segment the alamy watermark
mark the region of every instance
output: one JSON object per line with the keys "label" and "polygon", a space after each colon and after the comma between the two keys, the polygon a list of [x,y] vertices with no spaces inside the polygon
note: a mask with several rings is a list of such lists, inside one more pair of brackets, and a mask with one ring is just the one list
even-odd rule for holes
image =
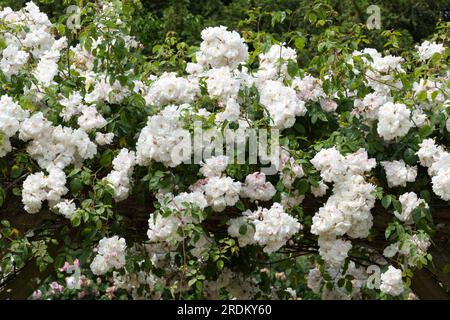
{"label": "alamy watermark", "polygon": [[379,266],[375,265],[369,265],[366,271],[369,275],[367,279],[367,285],[366,285],[368,289],[379,289],[379,288],[381,284],[381,271]]}
{"label": "alamy watermark", "polygon": [[371,5],[366,9],[366,13],[370,15],[369,16],[366,22],[366,25],[369,30],[376,29],[381,29],[381,10],[379,6],[375,5]]}
{"label": "alamy watermark", "polygon": [[66,12],[69,16],[66,22],[66,27],[70,30],[74,31],[72,30],[80,29],[81,27],[81,8],[75,5],[71,5],[67,7]]}

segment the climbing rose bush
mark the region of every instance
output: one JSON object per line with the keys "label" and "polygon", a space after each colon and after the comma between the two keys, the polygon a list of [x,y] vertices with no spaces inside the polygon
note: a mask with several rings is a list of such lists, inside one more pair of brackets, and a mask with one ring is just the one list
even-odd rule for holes
{"label": "climbing rose bush", "polygon": [[[48,268],[55,270],[37,286],[32,298],[230,299],[374,299],[405,299],[413,295],[410,286],[414,272],[433,261],[429,251],[434,234],[443,226],[434,221],[433,213],[450,203],[450,106],[448,24],[441,23],[433,36],[410,51],[388,46],[381,52],[363,42],[350,41],[331,25],[318,46],[319,54],[305,65],[297,63],[303,49],[294,38],[277,40],[261,31],[242,34],[225,26],[206,27],[201,33],[201,42],[193,47],[168,35],[167,42],[156,46],[149,52],[130,34],[130,9],[120,1],[104,2],[81,7],[79,28],[70,28],[65,15],[53,23],[32,1],[17,12],[5,7],[0,13],[0,168],[1,172],[0,205],[19,204],[35,223],[24,235],[2,216],[2,278],[6,278],[33,257],[42,271]],[[252,132],[265,132],[270,146],[258,144],[257,161],[238,161],[251,154]],[[230,145],[239,151],[229,154],[229,132],[236,132]],[[194,139],[200,127],[203,136]]]}

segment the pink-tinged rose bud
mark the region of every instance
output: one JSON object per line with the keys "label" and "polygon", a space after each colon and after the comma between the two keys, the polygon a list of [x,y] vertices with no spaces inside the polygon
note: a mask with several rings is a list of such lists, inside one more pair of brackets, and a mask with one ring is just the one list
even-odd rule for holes
{"label": "pink-tinged rose bud", "polygon": [[284,272],[277,272],[275,275],[276,279],[280,281],[285,281],[287,278]]}
{"label": "pink-tinged rose bud", "polygon": [[42,294],[41,290],[37,290],[33,292],[33,299],[36,300],[40,300],[42,296]]}
{"label": "pink-tinged rose bud", "polygon": [[114,296],[114,292],[115,294],[116,289],[113,285],[112,287],[108,287],[106,290],[106,294],[109,298],[113,298]]}
{"label": "pink-tinged rose bud", "polygon": [[78,293],[78,299],[83,299],[87,296],[87,292],[84,290]]}
{"label": "pink-tinged rose bud", "polygon": [[50,284],[50,288],[56,292],[62,292],[64,291],[64,287],[55,281]]}
{"label": "pink-tinged rose bud", "polygon": [[59,270],[62,272],[66,272],[70,266],[69,262],[66,261],[64,264],[64,266]]}

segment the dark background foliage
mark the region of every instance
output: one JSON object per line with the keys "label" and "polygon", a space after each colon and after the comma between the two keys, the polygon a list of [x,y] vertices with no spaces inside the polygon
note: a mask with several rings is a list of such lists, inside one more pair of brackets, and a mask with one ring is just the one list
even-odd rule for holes
{"label": "dark background foliage", "polygon": [[[134,23],[133,28],[137,37],[148,48],[164,40],[168,32],[175,32],[180,40],[195,44],[200,39],[200,32],[204,27],[218,25],[225,25],[232,29],[243,29],[239,22],[247,18],[250,10],[260,7],[260,12],[274,12],[290,10],[293,14],[273,30],[270,19],[261,19],[258,26],[260,30],[267,30],[276,31],[281,34],[290,30],[309,30],[303,15],[320,5],[328,4],[335,13],[332,18],[337,25],[353,25],[357,23],[365,23],[368,16],[366,9],[371,5],[378,5],[381,9],[382,28],[386,30],[393,29],[401,31],[404,37],[411,39],[411,44],[429,36],[434,30],[437,21],[441,18],[449,20],[450,0],[397,0],[393,1],[379,0],[327,0],[321,1],[275,0],[128,0],[126,1],[134,10]],[[64,13],[66,7],[70,4],[76,4],[80,1],[60,0],[36,0],[42,10],[54,18]],[[16,10],[24,6],[27,0],[0,0],[0,7],[9,6]]]}

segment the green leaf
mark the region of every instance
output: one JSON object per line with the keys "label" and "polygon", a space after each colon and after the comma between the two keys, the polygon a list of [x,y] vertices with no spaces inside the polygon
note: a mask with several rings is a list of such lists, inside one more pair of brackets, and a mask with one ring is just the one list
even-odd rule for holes
{"label": "green leaf", "polygon": [[436,98],[440,92],[438,91],[440,90],[436,90],[432,92],[431,97],[432,101],[435,101]]}
{"label": "green leaf", "polygon": [[87,37],[89,38],[86,38],[84,42],[84,46],[87,51],[91,51],[91,50],[93,43],[93,39],[91,37]]}
{"label": "green leaf", "polygon": [[297,188],[300,195],[305,194],[309,189],[309,184],[307,180],[303,179],[301,179],[297,184]]}
{"label": "green leaf", "polygon": [[194,285],[197,281],[197,278],[192,278],[194,279],[190,279],[188,282],[188,286],[190,287]]}
{"label": "green leaf", "polygon": [[12,189],[12,191],[13,195],[17,196],[21,196],[22,192],[20,188],[16,187]]}
{"label": "green leaf", "polygon": [[224,268],[224,264],[223,260],[218,260],[216,263],[218,270],[222,270]]}
{"label": "green leaf", "polygon": [[420,193],[420,197],[428,203],[431,203],[431,195],[429,191],[427,190],[422,190]]}
{"label": "green leaf", "polygon": [[237,130],[239,127],[239,123],[235,122],[230,122],[229,124],[229,128],[233,130]]}
{"label": "green leaf", "polygon": [[387,195],[383,197],[381,202],[383,207],[386,209],[389,207],[392,201],[391,196],[389,195]]}
{"label": "green leaf", "polygon": [[393,203],[394,209],[398,212],[402,212],[402,206],[400,201],[396,200],[394,200]]}
{"label": "green leaf", "polygon": [[276,190],[280,192],[283,192],[285,188],[285,187],[282,181],[280,180],[279,180],[276,185]]}
{"label": "green leaf", "polygon": [[413,165],[416,163],[417,163],[418,158],[414,150],[410,148],[407,148],[404,152],[404,158],[405,162],[409,165]]}
{"label": "green leaf", "polygon": [[443,272],[446,274],[450,273],[450,264],[445,264],[444,269],[443,267]]}
{"label": "green leaf", "polygon": [[298,73],[298,65],[295,61],[291,60],[288,62],[287,69],[288,73],[293,79]]}
{"label": "green leaf", "polygon": [[79,168],[75,168],[77,169],[73,169],[69,174],[68,176],[67,174],[67,178],[70,178],[74,176],[80,172],[82,170]]}
{"label": "green leaf", "polygon": [[247,226],[246,224],[242,224],[239,228],[239,234],[244,235],[247,233]]}
{"label": "green leaf", "polygon": [[100,163],[101,167],[105,168],[109,168],[110,167],[114,157],[114,154],[112,150],[111,149],[107,149],[102,155],[100,161]]}
{"label": "green leaf", "polygon": [[345,284],[345,289],[349,292],[351,292],[353,288],[352,283],[351,281],[346,281]]}
{"label": "green leaf", "polygon": [[15,165],[11,168],[11,178],[15,179],[19,177],[22,173],[23,172],[23,168],[19,167],[21,166]]}
{"label": "green leaf", "polygon": [[395,229],[395,225],[393,224],[389,224],[385,231],[385,238],[388,239],[389,239],[391,235],[394,231]]}
{"label": "green leaf", "polygon": [[423,90],[424,91],[420,91],[417,95],[418,100],[422,102],[427,100],[427,92]]}
{"label": "green leaf", "polygon": [[70,183],[70,187],[72,194],[76,195],[77,194],[81,191],[82,187],[82,183],[80,179],[76,178],[73,178]]}
{"label": "green leaf", "polygon": [[422,217],[422,209],[420,208],[415,208],[412,212],[412,216],[414,223],[418,223]]}
{"label": "green leaf", "polygon": [[400,238],[404,236],[405,232],[405,230],[402,225],[401,225],[397,223],[396,226],[396,231],[399,238],[400,236]]}
{"label": "green leaf", "polygon": [[79,212],[76,212],[73,216],[72,215],[71,222],[74,227],[78,227],[80,225],[81,221],[81,214],[80,216]]}
{"label": "green leaf", "polygon": [[305,134],[306,130],[304,126],[301,124],[297,122],[296,124],[295,122],[294,129],[301,134]]}
{"label": "green leaf", "polygon": [[316,26],[324,26],[326,23],[326,21],[321,19],[322,20],[317,21]]}
{"label": "green leaf", "polygon": [[245,211],[245,207],[242,201],[240,199],[236,204],[236,208],[237,208],[242,211]]}
{"label": "green leaf", "polygon": [[89,219],[89,212],[87,211],[83,211],[83,215],[82,218],[84,222],[87,222]]}
{"label": "green leaf", "polygon": [[286,16],[286,12],[284,11],[277,11],[272,13],[272,19],[271,24],[273,28],[276,24],[277,23],[281,23],[285,20]]}
{"label": "green leaf", "polygon": [[301,37],[299,37],[295,39],[294,43],[297,49],[298,50],[302,50],[305,46],[305,40]]}
{"label": "green leaf", "polygon": [[425,137],[426,137],[432,134],[433,132],[433,128],[428,125],[426,125],[422,127],[419,130],[419,134],[422,138]]}
{"label": "green leaf", "polygon": [[138,94],[135,94],[130,97],[130,102],[132,106],[137,106],[135,107],[141,108],[145,107],[146,101],[145,103],[145,99],[142,96]]}
{"label": "green leaf", "polygon": [[91,175],[90,170],[85,170],[81,172],[80,177],[80,181],[85,185],[90,185],[91,183]]}
{"label": "green leaf", "polygon": [[308,17],[310,23],[313,24],[317,21],[317,17],[315,13],[310,13]]}

